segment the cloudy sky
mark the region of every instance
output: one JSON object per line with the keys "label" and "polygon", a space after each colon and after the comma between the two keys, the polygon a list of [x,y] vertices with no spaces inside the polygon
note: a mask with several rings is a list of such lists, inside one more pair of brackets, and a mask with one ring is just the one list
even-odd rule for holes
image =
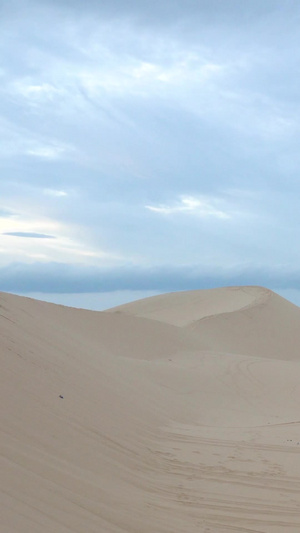
{"label": "cloudy sky", "polygon": [[0,3],[0,136],[0,290],[31,295],[61,303],[101,309],[129,300],[161,292],[242,284],[257,284],[267,286],[300,304],[300,252],[299,239],[300,217],[300,4],[298,0],[159,0],[148,2],[139,0],[13,0]]}

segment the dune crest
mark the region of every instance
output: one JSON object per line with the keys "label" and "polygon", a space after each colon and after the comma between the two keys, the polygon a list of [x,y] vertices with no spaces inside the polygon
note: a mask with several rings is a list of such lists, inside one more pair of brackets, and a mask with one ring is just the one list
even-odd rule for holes
{"label": "dune crest", "polygon": [[262,287],[229,287],[218,289],[182,292],[158,296],[124,305],[114,308],[108,311],[139,317],[145,317],[162,322],[179,326],[194,333],[202,340],[204,346],[214,351],[287,360],[299,360],[300,332],[300,308],[273,292]]}
{"label": "dune crest", "polygon": [[298,459],[300,452],[300,426],[299,403],[300,364],[299,343],[300,309],[269,290],[259,287],[236,287],[162,295],[102,312],[79,310],[0,293],[0,415],[1,470],[0,523],[3,533],[66,533],[99,532],[117,533],[248,532],[300,532],[300,468]]}
{"label": "dune crest", "polygon": [[187,326],[198,320],[225,313],[229,313],[253,306],[265,301],[271,296],[272,292],[262,287],[250,286],[248,287],[229,287],[214,289],[191,291],[183,291],[155,296],[119,306],[113,308],[107,311],[114,312],[120,312],[125,314],[147,318],[179,326]]}

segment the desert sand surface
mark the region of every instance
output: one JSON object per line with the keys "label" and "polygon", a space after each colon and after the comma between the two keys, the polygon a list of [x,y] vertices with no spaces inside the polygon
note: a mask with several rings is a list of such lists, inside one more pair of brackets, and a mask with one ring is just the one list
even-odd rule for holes
{"label": "desert sand surface", "polygon": [[150,298],[101,312],[73,309],[0,292],[0,351],[1,361],[0,384],[0,443],[1,459],[0,531],[4,533],[143,533],[300,532],[300,309],[271,291],[260,287],[230,287],[219,289],[174,293]]}

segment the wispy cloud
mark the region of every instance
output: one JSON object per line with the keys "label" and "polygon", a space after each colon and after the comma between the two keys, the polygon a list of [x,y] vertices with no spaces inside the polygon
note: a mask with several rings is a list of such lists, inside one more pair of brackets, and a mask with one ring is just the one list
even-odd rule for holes
{"label": "wispy cloud", "polygon": [[33,142],[27,147],[26,147],[24,151],[27,155],[45,159],[58,159],[71,150],[69,147],[63,144],[44,144]]}
{"label": "wispy cloud", "polygon": [[161,205],[155,206],[147,205],[145,206],[148,210],[165,215],[182,214],[189,214],[201,217],[203,218],[210,217],[221,219],[227,219],[231,218],[232,214],[217,206],[220,202],[219,200],[202,197],[182,196],[179,201],[172,205]]}
{"label": "wispy cloud", "polygon": [[7,209],[3,208],[0,207],[0,218],[7,218],[15,216],[15,213]]}
{"label": "wispy cloud", "polygon": [[25,79],[24,81],[19,80],[13,84],[12,89],[14,92],[25,97],[27,99],[33,104],[41,104],[46,101],[52,101],[55,97],[61,93],[61,91],[52,85],[48,83],[32,84]]}
{"label": "wispy cloud", "polygon": [[69,194],[65,191],[61,190],[50,189],[46,189],[42,192],[46,195],[54,197],[65,197]]}
{"label": "wispy cloud", "polygon": [[[212,267],[223,284],[235,277],[223,277],[222,268],[245,260],[253,264],[253,280],[258,281],[261,258],[268,270],[283,259],[299,268],[298,233],[300,218],[298,206],[299,184],[300,101],[295,67],[300,57],[299,17],[300,4],[278,0],[248,0],[246,10],[242,2],[168,0],[149,3],[136,0],[106,0],[85,2],[62,0],[13,0],[1,11],[0,26],[2,56],[0,94],[0,199],[1,266],[18,263],[18,275],[36,260],[34,275],[47,263],[67,264],[65,278],[61,278],[61,291],[64,284],[71,290],[87,283],[86,276],[91,275],[90,288],[122,286],[122,267],[110,283],[108,270],[105,275],[88,271],[88,267],[136,265],[136,270],[126,274],[131,289],[142,285],[174,289],[196,286],[205,278],[198,277],[193,285],[183,271],[168,285],[162,266],[172,258],[173,264],[202,265],[210,272]],[[79,263],[87,268],[74,268],[74,283],[68,282],[71,266]],[[52,236],[56,238],[32,238],[33,234]],[[51,278],[54,287],[59,266]],[[150,275],[151,265],[157,265],[154,275]]]}
{"label": "wispy cloud", "polygon": [[25,155],[42,159],[51,160],[66,158],[71,156],[74,151],[72,146],[68,140],[64,141],[58,140],[53,132],[47,135],[41,134],[33,128],[32,124],[24,125],[21,121],[19,122],[4,118],[3,113],[1,117],[1,108],[0,111],[0,135],[1,139],[0,154],[0,161],[9,157],[21,156]]}

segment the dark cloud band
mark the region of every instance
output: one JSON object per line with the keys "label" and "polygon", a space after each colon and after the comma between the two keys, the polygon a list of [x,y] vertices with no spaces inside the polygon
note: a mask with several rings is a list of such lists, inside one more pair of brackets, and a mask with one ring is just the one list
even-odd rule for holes
{"label": "dark cloud band", "polygon": [[112,268],[108,269],[58,263],[40,264],[42,263],[26,264],[15,263],[0,269],[0,291],[55,293],[67,294],[74,293],[86,293],[109,292],[124,290],[155,290],[165,292],[188,290],[204,289],[224,286],[247,285],[259,285],[281,289],[300,289],[300,276],[294,272],[287,274],[286,269],[269,270],[264,268],[244,267],[210,273],[195,266],[183,266],[177,267],[169,266],[148,268],[126,267]]}
{"label": "dark cloud band", "polygon": [[55,239],[56,237],[51,235],[39,233],[29,232],[4,232],[6,233],[2,233],[2,235],[26,238],[45,239]]}

